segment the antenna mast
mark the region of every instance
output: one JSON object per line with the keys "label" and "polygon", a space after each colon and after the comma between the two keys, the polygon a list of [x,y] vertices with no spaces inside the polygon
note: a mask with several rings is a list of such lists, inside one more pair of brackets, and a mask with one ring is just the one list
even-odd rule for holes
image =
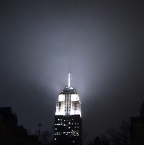
{"label": "antenna mast", "polygon": [[70,72],[68,75],[68,87],[70,87]]}

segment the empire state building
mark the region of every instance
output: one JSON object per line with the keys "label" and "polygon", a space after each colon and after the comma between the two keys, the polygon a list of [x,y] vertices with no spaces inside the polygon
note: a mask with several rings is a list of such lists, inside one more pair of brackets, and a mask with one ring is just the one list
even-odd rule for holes
{"label": "empire state building", "polygon": [[81,103],[79,97],[79,96],[74,88],[70,87],[70,74],[68,74],[68,87],[65,87],[64,90],[61,91],[58,97],[58,101],[56,103],[55,121],[54,126],[54,141],[55,145],[82,145],[82,127],[81,108]]}

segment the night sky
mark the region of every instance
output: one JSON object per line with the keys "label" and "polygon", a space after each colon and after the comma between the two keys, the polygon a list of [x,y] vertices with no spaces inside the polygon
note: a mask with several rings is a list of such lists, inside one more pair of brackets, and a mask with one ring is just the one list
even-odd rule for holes
{"label": "night sky", "polygon": [[1,0],[0,3],[0,107],[12,107],[13,111],[17,114],[18,120],[18,124],[23,126],[34,133],[38,127],[38,123],[42,123],[42,130],[50,129],[54,122],[55,107],[60,91],[67,86],[67,75],[71,72],[71,86],[76,89],[80,97],[82,108],[83,129],[96,136],[106,132],[108,128],[119,126],[123,119],[127,120],[134,116],[139,116],[139,112],[141,108],[142,101],[144,100],[144,4],[143,0],[111,0],[107,2],[99,0],[15,0]]}

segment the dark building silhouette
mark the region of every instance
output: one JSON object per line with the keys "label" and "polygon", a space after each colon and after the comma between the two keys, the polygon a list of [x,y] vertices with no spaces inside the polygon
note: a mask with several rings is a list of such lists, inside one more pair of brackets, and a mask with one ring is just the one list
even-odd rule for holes
{"label": "dark building silhouette", "polygon": [[131,135],[131,145],[144,145],[144,102],[143,102],[141,107],[140,116],[136,117],[131,117],[131,131],[130,129]]}
{"label": "dark building silhouette", "polygon": [[14,113],[12,111],[11,107],[1,107],[0,110],[0,128],[3,128],[5,124],[9,125],[10,126],[17,127],[17,121],[18,123],[17,119],[17,115]]}
{"label": "dark building silhouette", "polygon": [[38,139],[38,137],[34,135],[32,136],[27,134],[27,130],[22,126],[17,126],[18,118],[17,120],[17,115],[12,111],[11,107],[1,107],[0,110],[0,145],[41,145],[41,144]]}
{"label": "dark building silhouette", "polygon": [[82,127],[81,108],[81,102],[79,101],[79,97],[75,89],[71,87],[70,86],[70,75],[69,73],[68,82],[68,87],[67,87],[63,90],[61,92],[58,97],[58,101],[56,103],[55,121],[54,128],[54,144],[57,145],[82,145]]}
{"label": "dark building silhouette", "polygon": [[94,141],[94,144],[92,145],[110,145],[109,141],[107,140],[103,140],[101,139],[97,136]]}
{"label": "dark building silhouette", "polygon": [[94,141],[94,145],[102,145],[100,138],[97,136]]}
{"label": "dark building silhouette", "polygon": [[11,108],[9,107],[1,107],[0,110],[0,144],[5,144],[3,143],[9,144],[10,144],[10,143],[13,139],[17,129],[17,117],[15,113],[13,113]]}

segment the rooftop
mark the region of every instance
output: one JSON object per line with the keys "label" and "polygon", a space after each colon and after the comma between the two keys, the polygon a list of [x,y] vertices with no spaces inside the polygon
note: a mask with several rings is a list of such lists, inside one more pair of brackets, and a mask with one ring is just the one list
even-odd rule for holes
{"label": "rooftop", "polygon": [[64,90],[62,90],[60,94],[77,94],[76,90],[74,88],[70,87],[65,87]]}

